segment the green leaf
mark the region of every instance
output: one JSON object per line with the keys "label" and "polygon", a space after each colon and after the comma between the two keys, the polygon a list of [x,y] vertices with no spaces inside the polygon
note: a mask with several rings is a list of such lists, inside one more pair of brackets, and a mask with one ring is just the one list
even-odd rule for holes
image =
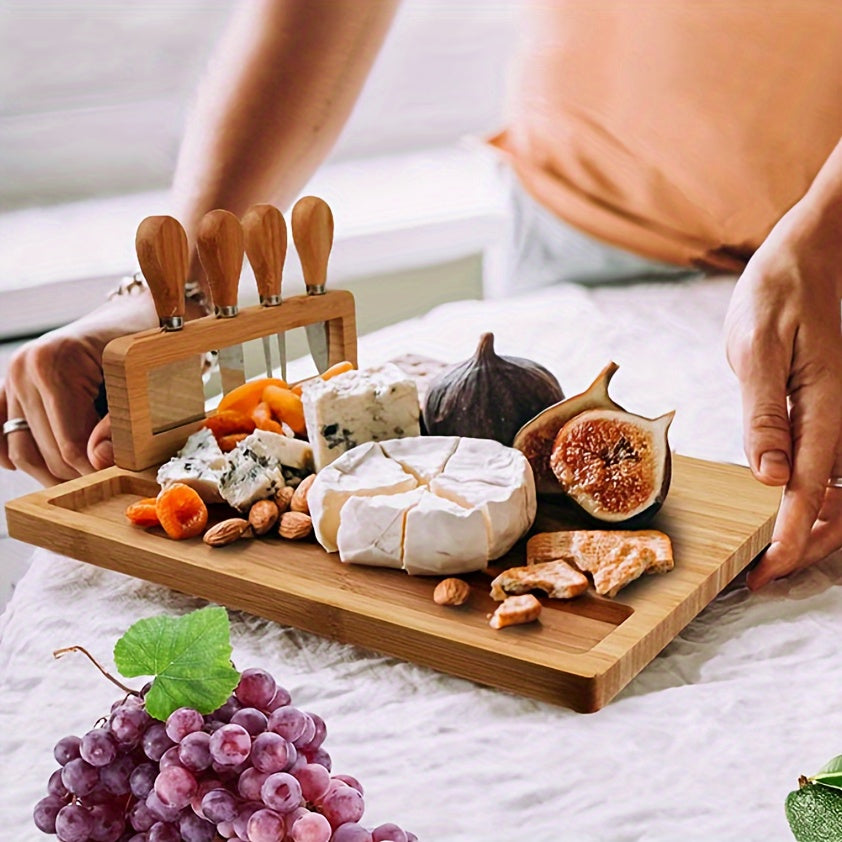
{"label": "green leaf", "polygon": [[146,709],[151,716],[164,721],[178,707],[190,707],[204,714],[215,710],[225,702],[239,681],[239,674],[231,662],[230,626],[226,610],[218,606],[209,606],[179,617],[162,615],[140,620],[133,624],[113,647],[116,667],[124,677],[154,676],[153,683],[145,698]]}
{"label": "green leaf", "polygon": [[842,754],[831,759],[816,775],[810,778],[810,781],[833,789],[842,790]]}
{"label": "green leaf", "polygon": [[819,772],[819,774],[826,773],[842,772],[842,755],[838,755],[826,763]]}

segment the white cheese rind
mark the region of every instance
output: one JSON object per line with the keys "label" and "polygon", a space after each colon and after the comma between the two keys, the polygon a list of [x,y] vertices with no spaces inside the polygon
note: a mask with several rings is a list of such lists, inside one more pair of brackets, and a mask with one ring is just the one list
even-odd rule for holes
{"label": "white cheese rind", "polygon": [[220,449],[210,429],[202,428],[190,436],[177,454],[159,468],[156,479],[161,488],[165,488],[175,483],[183,483],[194,489],[206,503],[217,503],[222,501],[219,485],[222,474],[228,465],[227,457]]}
{"label": "white cheese rind", "polygon": [[395,365],[388,363],[382,366],[345,372],[326,381],[317,378],[303,385],[302,397],[307,435],[313,449],[315,467],[318,472],[344,453],[365,442],[420,435],[420,409],[415,382]]}
{"label": "white cheese rind", "polygon": [[340,516],[343,506],[348,499],[355,496],[373,496],[383,494],[399,494],[416,488],[418,484],[414,477],[403,470],[399,464],[386,457],[377,443],[369,442],[344,454],[317,474],[308,492],[308,503],[316,538],[328,552],[338,551],[337,536],[340,525]]}
{"label": "white cheese rind", "polygon": [[416,488],[410,491],[393,495],[359,496],[351,497],[344,503],[337,536],[337,543],[340,560],[344,562],[399,568],[403,566],[404,527],[407,514],[427,493],[424,488]]}
{"label": "white cheese rind", "polygon": [[417,438],[404,438],[380,442],[383,451],[388,457],[396,461],[408,472],[414,475],[420,484],[429,484],[433,478],[441,474],[460,442],[460,438],[456,436],[424,436],[420,448]]}

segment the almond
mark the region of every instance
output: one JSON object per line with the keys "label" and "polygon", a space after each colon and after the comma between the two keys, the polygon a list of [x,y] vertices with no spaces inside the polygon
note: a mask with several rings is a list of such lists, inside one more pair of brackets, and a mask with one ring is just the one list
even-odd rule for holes
{"label": "almond", "polygon": [[250,525],[248,521],[242,518],[231,518],[221,521],[213,526],[204,533],[203,540],[206,544],[212,547],[217,547],[229,544],[247,535],[250,531]]}
{"label": "almond", "polygon": [[280,519],[279,533],[281,537],[292,540],[300,540],[306,538],[312,531],[312,520],[309,515],[301,512],[294,512],[290,511],[284,513]]}
{"label": "almond", "polygon": [[263,535],[273,528],[277,522],[279,517],[279,509],[274,500],[268,499],[256,501],[251,507],[248,516],[248,522],[256,535]]}
{"label": "almond", "polygon": [[315,474],[310,474],[302,480],[296,488],[292,496],[290,504],[290,511],[309,514],[309,508],[307,496],[310,488],[315,478]]}
{"label": "almond", "polygon": [[294,493],[294,488],[290,486],[285,486],[276,493],[274,500],[278,508],[279,516],[289,510],[292,497]]}
{"label": "almond", "polygon": [[468,584],[462,580],[457,578],[447,578],[440,581],[435,588],[433,595],[434,602],[439,605],[456,606],[464,604],[467,600],[470,594],[470,588]]}

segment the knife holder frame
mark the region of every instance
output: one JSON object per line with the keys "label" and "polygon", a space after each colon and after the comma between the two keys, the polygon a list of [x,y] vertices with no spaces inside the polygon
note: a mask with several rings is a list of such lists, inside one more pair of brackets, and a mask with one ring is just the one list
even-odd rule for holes
{"label": "knife holder frame", "polygon": [[[152,406],[155,396],[151,392],[150,372],[198,358],[206,352],[325,321],[328,329],[328,365],[347,360],[357,367],[357,341],[354,297],[348,290],[329,290],[320,295],[299,295],[286,298],[282,304],[274,307],[253,306],[241,309],[235,318],[219,319],[212,315],[187,322],[180,331],[166,331],[156,328],[114,339],[106,347],[103,354],[103,367],[109,411],[111,417],[115,462],[121,468],[137,472],[152,467],[170,458],[201,425],[204,413],[162,430],[154,429]],[[201,371],[197,362],[196,376],[201,387]]]}

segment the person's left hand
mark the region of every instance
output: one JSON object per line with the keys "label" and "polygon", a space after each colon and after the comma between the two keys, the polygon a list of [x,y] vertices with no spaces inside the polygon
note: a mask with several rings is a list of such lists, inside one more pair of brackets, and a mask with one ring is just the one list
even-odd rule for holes
{"label": "person's left hand", "polygon": [[752,258],[734,289],[725,324],[727,357],[741,384],[745,451],[753,474],[765,484],[785,486],[769,549],[747,577],[747,584],[753,590],[821,559],[842,546],[842,489],[828,486],[829,477],[842,477],[842,336],[840,332],[840,291],[842,287],[842,241],[837,232],[825,232],[808,211],[796,205],[776,226]]}

